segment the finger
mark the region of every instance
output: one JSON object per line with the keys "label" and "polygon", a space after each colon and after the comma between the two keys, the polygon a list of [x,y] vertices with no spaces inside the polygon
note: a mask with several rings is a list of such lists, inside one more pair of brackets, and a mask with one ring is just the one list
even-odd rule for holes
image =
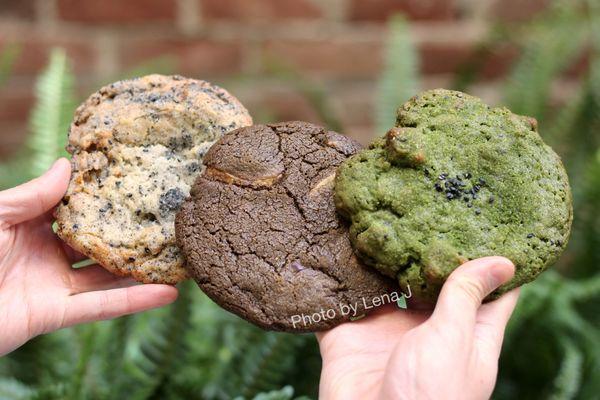
{"label": "finger", "polygon": [[514,264],[504,257],[486,257],[467,262],[459,267],[449,276],[442,289],[431,320],[444,324],[453,324],[464,329],[468,329],[474,327],[477,312],[484,298],[502,284],[509,280],[514,274]]}
{"label": "finger", "polygon": [[147,284],[123,288],[82,293],[68,297],[62,327],[65,327],[81,323],[110,319],[163,306],[172,303],[177,297],[177,290],[174,286],[158,284]]}
{"label": "finger", "polygon": [[475,331],[475,336],[479,343],[484,346],[491,353],[487,353],[495,360],[499,357],[506,326],[517,303],[519,295],[519,289],[517,288],[505,294],[495,301],[482,305],[477,313]]}
{"label": "finger", "polygon": [[0,226],[5,225],[11,226],[30,219],[40,216],[45,213],[57,204],[65,193],[68,185],[70,173],[70,163],[66,158],[61,158],[55,162],[51,168],[41,176],[17,187],[0,192]]}
{"label": "finger", "polygon": [[137,284],[137,282],[131,278],[116,275],[111,273],[98,264],[96,264],[71,271],[71,295],[93,291],[127,287]]}

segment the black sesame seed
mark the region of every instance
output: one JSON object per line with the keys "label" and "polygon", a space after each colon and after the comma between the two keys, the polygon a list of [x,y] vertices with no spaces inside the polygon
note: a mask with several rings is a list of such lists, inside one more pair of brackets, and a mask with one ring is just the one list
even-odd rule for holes
{"label": "black sesame seed", "polygon": [[471,173],[468,172],[464,174],[464,176],[466,179],[470,179],[472,177]]}
{"label": "black sesame seed", "polygon": [[479,178],[478,180],[480,184],[481,186],[482,184],[482,186],[486,184],[486,182],[483,178]]}
{"label": "black sesame seed", "polygon": [[471,208],[473,206],[472,203],[468,203],[467,206],[469,208]]}
{"label": "black sesame seed", "polygon": [[464,202],[469,202],[470,198],[469,200],[469,197],[465,196],[466,197],[463,197]]}
{"label": "black sesame seed", "polygon": [[494,204],[494,200],[495,200],[493,196],[490,196],[488,200],[488,203],[492,204],[493,202]]}
{"label": "black sesame seed", "polygon": [[436,183],[434,186],[436,191],[441,192],[443,191],[443,188],[438,184],[440,183]]}
{"label": "black sesame seed", "polygon": [[528,235],[527,233],[527,238],[529,239],[534,237],[534,234],[533,233],[529,233]]}
{"label": "black sesame seed", "polygon": [[480,215],[481,214],[481,210],[479,209],[475,209],[475,213],[476,215]]}
{"label": "black sesame seed", "polygon": [[424,171],[423,171],[425,176],[430,176],[430,174],[428,170],[429,169],[424,169]]}
{"label": "black sesame seed", "polygon": [[446,193],[446,197],[449,201],[450,200],[454,198],[454,195],[451,193],[450,192]]}

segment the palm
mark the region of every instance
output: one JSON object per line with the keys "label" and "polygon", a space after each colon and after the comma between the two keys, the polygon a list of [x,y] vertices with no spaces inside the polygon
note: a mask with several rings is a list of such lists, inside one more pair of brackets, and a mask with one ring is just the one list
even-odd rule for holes
{"label": "palm", "polygon": [[176,298],[177,292],[175,288],[167,285],[153,285],[133,286],[130,279],[114,276],[97,265],[73,270],[72,264],[84,258],[57,239],[51,228],[52,219],[51,210],[60,199],[66,188],[69,174],[69,163],[62,159],[45,175],[24,185],[0,193],[0,309],[0,324],[3,328],[0,343],[0,355],[12,350],[36,335],[79,323],[115,317],[167,304]]}
{"label": "palm", "polygon": [[[405,333],[417,326],[427,319],[429,313],[419,313],[400,310],[393,305],[387,305],[363,320],[350,323],[343,324],[327,332],[318,334],[323,356],[323,371],[322,380],[333,383],[331,390],[342,398],[370,398],[379,393],[390,356]],[[355,384],[360,381],[360,385]]]}
{"label": "palm", "polygon": [[[493,302],[481,305],[481,301],[499,285],[509,279],[514,271],[508,260],[497,257],[488,257],[466,263],[455,271],[445,286],[433,312],[412,312],[398,309],[392,305],[385,306],[360,321],[343,324],[327,332],[317,334],[323,360],[320,390],[320,398],[370,399],[375,398],[471,398],[475,399],[489,398],[494,386],[504,329],[518,298],[518,289]],[[490,268],[499,267],[498,278],[490,278]]]}

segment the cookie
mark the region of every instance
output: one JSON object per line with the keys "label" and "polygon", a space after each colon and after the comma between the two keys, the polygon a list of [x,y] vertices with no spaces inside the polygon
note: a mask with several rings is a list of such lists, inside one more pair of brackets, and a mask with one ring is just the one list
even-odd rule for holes
{"label": "cookie", "polygon": [[228,92],[207,82],[175,76],[150,75],[141,78],[117,82],[102,88],[87,99],[76,111],[69,133],[68,151],[72,156],[72,175],[67,192],[55,212],[58,227],[57,234],[72,247],[96,261],[115,274],[128,275],[141,282],[172,284],[187,278],[182,256],[175,243],[174,224],[175,214],[186,197],[194,180],[203,169],[202,158],[211,145],[226,132],[253,123],[247,110]]}
{"label": "cookie", "polygon": [[369,311],[375,298],[393,299],[394,282],[359,262],[353,252],[348,235],[348,228],[337,215],[333,201],[333,183],[337,166],[358,150],[358,145],[349,138],[305,122],[288,122],[271,125],[259,125],[238,129],[226,135],[211,148],[204,159],[206,169],[193,186],[190,197],[183,205],[176,218],[177,241],[187,259],[186,267],[203,291],[222,307],[265,329],[296,332],[324,330]]}
{"label": "cookie", "polygon": [[477,98],[460,92],[445,90],[431,90],[414,97],[398,110],[397,127],[391,129],[384,138],[376,140],[369,149],[360,152],[342,164],[338,171],[335,187],[335,202],[339,212],[351,221],[351,242],[362,260],[388,276],[398,279],[404,291],[409,285],[415,298],[430,302],[435,300],[444,281],[455,268],[466,261],[483,256],[498,255],[511,259],[516,264],[516,273],[513,279],[493,294],[492,298],[517,286],[533,280],[545,269],[556,261],[566,246],[572,221],[572,201],[567,175],[559,157],[540,139],[535,119],[513,114],[506,108],[492,108]]}

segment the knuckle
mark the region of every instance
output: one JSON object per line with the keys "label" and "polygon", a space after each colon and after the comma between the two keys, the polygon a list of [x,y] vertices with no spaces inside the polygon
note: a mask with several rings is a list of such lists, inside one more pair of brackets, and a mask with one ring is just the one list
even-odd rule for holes
{"label": "knuckle", "polygon": [[481,302],[486,293],[484,286],[479,280],[467,276],[463,276],[459,278],[450,279],[450,284],[462,295],[466,297],[471,301],[475,303]]}

